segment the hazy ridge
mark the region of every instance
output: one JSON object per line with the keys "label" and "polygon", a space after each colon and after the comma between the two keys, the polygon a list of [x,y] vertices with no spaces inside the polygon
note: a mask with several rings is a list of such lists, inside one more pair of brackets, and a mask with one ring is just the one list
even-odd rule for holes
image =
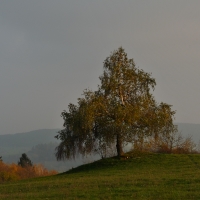
{"label": "hazy ridge", "polygon": [[[58,162],[55,157],[55,148],[59,142],[58,140],[53,137],[58,133],[59,129],[41,129],[43,130],[38,130],[22,133],[10,134],[4,135],[0,135],[0,154],[3,158],[4,162],[13,163],[11,162],[17,163],[22,153],[26,153],[35,164],[39,163],[43,164],[46,168],[51,169],[55,169],[59,171],[65,171],[73,167],[75,167],[85,162],[89,162],[94,160],[99,157],[92,157],[86,158],[84,162],[81,157],[75,161],[73,160],[64,162],[60,161]],[[196,144],[198,144],[200,140],[200,124],[181,123],[177,123],[179,132],[181,132],[183,136],[191,136]]]}

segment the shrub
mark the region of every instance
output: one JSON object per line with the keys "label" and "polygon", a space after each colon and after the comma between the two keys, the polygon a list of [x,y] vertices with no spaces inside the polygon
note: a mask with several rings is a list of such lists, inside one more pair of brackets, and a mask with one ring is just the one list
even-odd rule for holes
{"label": "shrub", "polygon": [[36,177],[53,175],[57,174],[57,171],[53,170],[52,171],[48,171],[44,166],[40,165],[36,165],[23,167],[19,165],[12,163],[14,164],[6,164],[2,162],[0,162],[0,183],[8,181],[19,180]]}

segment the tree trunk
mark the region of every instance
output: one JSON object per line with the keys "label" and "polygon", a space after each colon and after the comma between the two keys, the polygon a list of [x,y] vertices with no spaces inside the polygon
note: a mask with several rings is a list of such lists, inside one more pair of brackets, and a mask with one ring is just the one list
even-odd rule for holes
{"label": "tree trunk", "polygon": [[124,154],[122,146],[122,141],[119,134],[117,134],[116,148],[117,150],[117,156],[120,157]]}

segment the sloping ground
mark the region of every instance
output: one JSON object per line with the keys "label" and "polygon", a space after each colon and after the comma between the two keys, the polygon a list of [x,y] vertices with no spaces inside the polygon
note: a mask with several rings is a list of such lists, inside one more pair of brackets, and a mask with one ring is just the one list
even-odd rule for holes
{"label": "sloping ground", "polygon": [[131,154],[131,158],[119,160],[115,158],[105,159],[73,169],[65,173],[50,177],[30,179],[23,181],[6,183],[6,184],[0,186],[0,199],[81,199],[139,199],[143,200],[147,199],[151,200],[166,199],[200,199],[200,155],[191,155],[149,154]]}

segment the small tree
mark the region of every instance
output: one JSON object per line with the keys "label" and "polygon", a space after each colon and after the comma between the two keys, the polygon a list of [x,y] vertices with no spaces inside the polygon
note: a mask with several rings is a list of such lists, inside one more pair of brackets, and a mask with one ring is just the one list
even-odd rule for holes
{"label": "small tree", "polygon": [[0,162],[4,161],[2,160],[2,156],[0,156]]}
{"label": "small tree", "polygon": [[71,158],[78,154],[86,155],[87,154],[93,152],[97,149],[101,148],[105,149],[115,143],[118,157],[123,155],[123,146],[130,142],[133,142],[136,135],[143,137],[153,135],[156,137],[162,132],[170,133],[174,129],[173,118],[175,112],[171,110],[171,106],[165,103],[158,104],[151,93],[156,84],[155,79],[151,77],[151,74],[147,73],[140,69],[136,68],[133,59],[128,59],[126,54],[123,48],[119,48],[118,50],[113,52],[104,62],[104,71],[102,76],[100,76],[101,85],[98,86],[98,90],[94,92],[86,89],[83,94],[84,97],[78,99],[78,105],[70,104],[68,105],[69,111],[63,111],[61,115],[64,121],[64,129],[59,132],[56,138],[62,141],[56,149],[56,155],[57,159]]}
{"label": "small tree", "polygon": [[26,154],[24,152],[20,158],[19,162],[18,163],[19,166],[24,167],[28,167],[33,166],[33,164]]}

